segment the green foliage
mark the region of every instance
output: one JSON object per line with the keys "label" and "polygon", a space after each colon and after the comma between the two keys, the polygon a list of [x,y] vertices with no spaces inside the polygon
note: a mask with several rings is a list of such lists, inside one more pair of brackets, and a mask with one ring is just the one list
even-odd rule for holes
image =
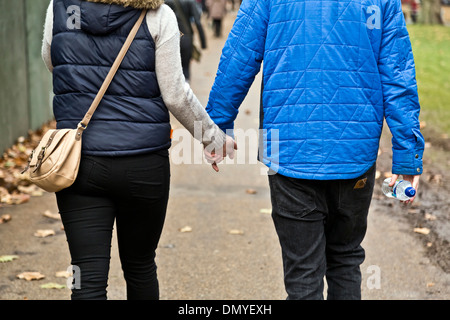
{"label": "green foliage", "polygon": [[426,122],[427,126],[431,126],[437,131],[443,133],[450,133],[450,28],[442,26],[408,25],[415,61],[420,102],[421,104],[421,120]]}

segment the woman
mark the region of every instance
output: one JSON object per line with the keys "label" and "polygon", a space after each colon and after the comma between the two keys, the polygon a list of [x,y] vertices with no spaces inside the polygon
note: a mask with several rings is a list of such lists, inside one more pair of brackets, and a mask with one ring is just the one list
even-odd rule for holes
{"label": "woman", "polygon": [[72,186],[56,194],[57,202],[66,234],[72,261],[80,270],[80,289],[72,289],[72,299],[106,299],[106,292],[113,225],[116,221],[120,257],[127,286],[127,299],[159,299],[159,292],[155,260],[155,253],[164,223],[169,193],[170,172],[168,150],[171,144],[170,135],[169,111],[193,134],[195,121],[202,121],[203,145],[208,146],[215,136],[215,148],[223,145],[224,133],[214,125],[185,81],[181,67],[180,48],[180,35],[176,18],[172,10],[160,0],[51,0],[47,13],[42,50],[43,58],[49,70],[53,73],[54,97],[53,106],[58,128],[75,128],[89,107],[131,29],[144,8],[149,10],[121,66],[83,136],[83,152],[78,178]]}

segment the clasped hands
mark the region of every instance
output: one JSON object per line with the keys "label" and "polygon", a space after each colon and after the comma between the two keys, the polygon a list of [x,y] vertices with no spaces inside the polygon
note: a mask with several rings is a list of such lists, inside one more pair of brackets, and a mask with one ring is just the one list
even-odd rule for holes
{"label": "clasped hands", "polygon": [[211,164],[213,169],[217,172],[219,172],[218,162],[219,164],[227,155],[230,159],[234,159],[235,151],[236,149],[237,151],[237,144],[232,137],[231,137],[227,135],[226,138],[225,143],[224,143],[222,148],[217,150],[218,149],[214,149],[210,151],[208,149],[210,148],[205,148],[204,151],[205,156],[207,160],[207,162]]}

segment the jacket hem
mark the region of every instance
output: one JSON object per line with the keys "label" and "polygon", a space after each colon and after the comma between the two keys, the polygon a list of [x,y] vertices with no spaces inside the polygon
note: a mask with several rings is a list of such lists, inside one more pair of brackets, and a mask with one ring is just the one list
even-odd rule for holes
{"label": "jacket hem", "polygon": [[95,156],[115,157],[124,156],[128,156],[139,155],[149,153],[154,153],[168,150],[171,146],[171,142],[167,143],[167,144],[157,147],[140,149],[132,150],[108,151],[92,150],[82,150],[82,155]]}
{"label": "jacket hem", "polygon": [[375,163],[374,161],[363,166],[357,171],[350,172],[346,173],[329,173],[323,172],[307,173],[295,170],[294,170],[271,163],[270,161],[264,160],[263,163],[270,169],[269,174],[280,174],[287,177],[299,179],[312,180],[343,180],[354,179],[359,177],[366,173]]}

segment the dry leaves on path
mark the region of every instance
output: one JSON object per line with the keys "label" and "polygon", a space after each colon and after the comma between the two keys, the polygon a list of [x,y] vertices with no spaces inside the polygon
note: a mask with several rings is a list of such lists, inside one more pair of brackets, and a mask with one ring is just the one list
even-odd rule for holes
{"label": "dry leaves on path", "polygon": [[179,230],[181,233],[192,232],[192,227],[188,226],[186,226],[179,229]]}
{"label": "dry leaves on path", "polygon": [[19,274],[18,273],[17,278],[27,280],[25,281],[40,280],[46,277],[45,276],[39,272],[23,272]]}
{"label": "dry leaves on path", "polygon": [[272,209],[270,208],[262,208],[261,210],[260,208],[260,213],[265,214],[270,214],[272,213]]}
{"label": "dry leaves on path", "polygon": [[10,205],[16,205],[24,203],[29,201],[30,197],[30,195],[26,194],[18,193],[18,191],[14,191],[11,193],[8,192],[6,188],[2,187],[0,187],[0,202],[3,203]]}
{"label": "dry leaves on path", "polygon": [[38,145],[42,137],[48,130],[56,127],[55,120],[42,126],[39,130],[33,131],[30,130],[27,138],[23,137],[19,137],[14,145],[4,151],[0,158],[0,203],[11,205],[17,205],[27,202],[30,198],[30,196],[40,196],[44,194],[44,191],[31,183],[28,179],[26,174],[22,174],[23,169],[25,168],[28,162],[29,156],[34,148]]}
{"label": "dry leaves on path", "polygon": [[15,255],[3,255],[1,256],[0,257],[0,263],[9,262],[13,261],[14,260],[19,258],[19,256]]}
{"label": "dry leaves on path", "polygon": [[37,230],[34,234],[35,238],[36,237],[42,238],[55,235],[55,231],[51,229],[44,229],[46,230],[41,229],[39,230]]}
{"label": "dry leaves on path", "polygon": [[60,220],[61,218],[60,214],[58,213],[53,213],[49,210],[47,210],[43,213],[43,217],[44,216],[48,218],[56,220]]}
{"label": "dry leaves on path", "polygon": [[420,234],[427,235],[430,233],[430,229],[424,227],[422,228],[414,228],[413,231]]}
{"label": "dry leaves on path", "polygon": [[25,186],[20,185],[17,187],[20,192],[27,194],[31,196],[41,196],[43,195],[45,191],[37,186],[35,185],[33,185]]}
{"label": "dry leaves on path", "polygon": [[0,224],[2,224],[10,221],[11,219],[11,215],[7,214],[2,214],[4,215],[0,216]]}
{"label": "dry leaves on path", "polygon": [[51,282],[49,283],[43,284],[39,287],[45,289],[62,289],[67,288],[65,287],[67,286],[63,285],[57,283]]}
{"label": "dry leaves on path", "polygon": [[62,270],[64,271],[59,271],[55,273],[55,276],[58,278],[68,278],[73,275],[71,274],[73,273],[71,273],[66,270]]}

